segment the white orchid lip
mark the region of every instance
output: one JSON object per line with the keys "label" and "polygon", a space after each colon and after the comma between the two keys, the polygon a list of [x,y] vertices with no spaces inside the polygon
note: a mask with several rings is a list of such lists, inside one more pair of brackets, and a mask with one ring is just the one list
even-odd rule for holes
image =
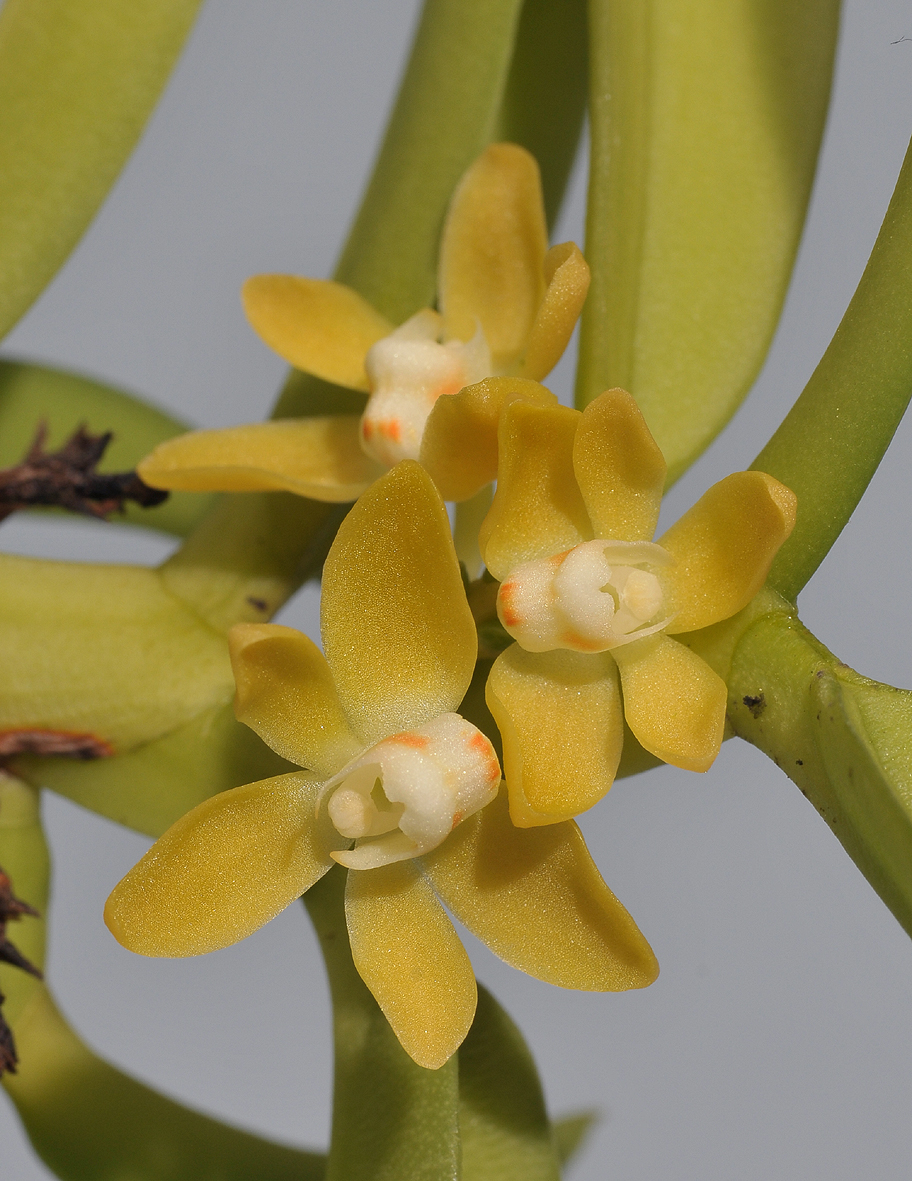
{"label": "white orchid lip", "polygon": [[566,649],[584,652],[603,652],[663,630],[671,621],[671,616],[662,617],[664,598],[660,577],[654,572],[673,563],[670,553],[654,543],[592,540],[555,556],[522,564],[500,585],[497,602],[498,615],[507,632],[526,650],[536,652]]}
{"label": "white orchid lip", "polygon": [[370,382],[371,394],[361,422],[361,444],[364,451],[380,463],[390,467],[405,459],[417,459],[427,419],[438,397],[444,394],[454,394],[464,387],[491,375],[491,357],[483,334],[479,328],[471,341],[452,340],[441,343],[442,317],[431,309],[424,309],[372,346],[365,357],[365,368]]}
{"label": "white orchid lip", "polygon": [[455,713],[445,713],[417,729],[392,735],[363,752],[325,784],[320,803],[339,834],[357,842],[352,849],[332,852],[333,859],[351,869],[369,869],[422,855],[441,844],[457,824],[495,799],[502,774],[496,754],[488,738],[476,727]]}

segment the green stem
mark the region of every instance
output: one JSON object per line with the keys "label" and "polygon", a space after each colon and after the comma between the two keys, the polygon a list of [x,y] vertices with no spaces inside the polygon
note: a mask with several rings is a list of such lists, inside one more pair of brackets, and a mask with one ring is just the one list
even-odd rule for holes
{"label": "green stem", "polygon": [[343,906],[347,872],[337,866],[303,897],[316,929],[326,963],[333,1005],[335,1068],[332,1131],[326,1181],[454,1181],[459,1175],[458,1073],[456,1056],[435,1072],[419,1066],[406,1054],[352,963]]}
{"label": "green stem", "polygon": [[778,554],[770,575],[770,584],[793,601],[823,560],[857,505],[886,450],[912,396],[912,152],[910,148],[866,269],[834,338],[797,402],[755,461],[752,467],[768,472],[790,487],[798,496],[798,518],[795,530]]}

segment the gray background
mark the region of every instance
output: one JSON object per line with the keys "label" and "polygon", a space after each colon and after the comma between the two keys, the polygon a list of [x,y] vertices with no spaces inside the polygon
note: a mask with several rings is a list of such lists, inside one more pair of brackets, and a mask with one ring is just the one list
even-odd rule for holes
{"label": "gray background", "polygon": [[[468,939],[478,972],[519,1021],[537,1057],[554,1113],[596,1105],[603,1118],[574,1174],[580,1181],[614,1177],[632,1181],[802,1181],[906,1178],[912,1149],[912,946],[797,789],[752,747],[731,741],[705,777],[667,769],[621,783],[582,824],[602,872],[649,936],[662,965],[661,979],[647,991],[615,996],[565,993],[519,975]],[[79,250],[3,351],[69,367],[132,389],[207,426],[251,420],[266,415],[284,369],[245,325],[236,293],[244,276],[261,270],[328,275],[374,150],[417,9],[416,1],[209,0],[179,68],[137,152]],[[330,1057],[326,987],[313,935],[296,905],[243,945],[195,961],[159,962],[133,957],[112,942],[100,920],[102,901],[147,842],[60,799],[49,798],[45,812],[58,867],[48,973],[64,1010],[87,1040],[110,1060],[188,1103],[289,1143],[322,1146],[327,1137]],[[809,376],[845,309],[879,226],[912,126],[912,39],[912,13],[902,0],[851,0],[846,6],[834,101],[810,221],[784,318],[766,368],[741,415],[669,498],[672,517],[724,473],[747,465]],[[904,426],[854,520],[801,600],[805,620],[846,662],[879,679],[912,688],[912,647],[908,617],[912,427]],[[29,554],[154,563],[169,550],[164,540],[84,523],[14,520],[3,527],[3,548]],[[50,1177],[25,1144],[8,1103],[0,1101],[0,1173],[16,1181]],[[581,164],[560,236],[581,239],[583,172]],[[316,595],[306,589],[280,617],[312,631]],[[556,386],[568,390],[571,368],[564,364]]]}

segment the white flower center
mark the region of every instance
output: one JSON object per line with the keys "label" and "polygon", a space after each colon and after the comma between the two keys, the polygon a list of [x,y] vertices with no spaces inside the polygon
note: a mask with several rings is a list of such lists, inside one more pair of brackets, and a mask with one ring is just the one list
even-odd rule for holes
{"label": "white flower center", "polygon": [[426,308],[408,320],[395,331],[372,346],[365,357],[365,366],[370,382],[371,394],[361,422],[361,444],[366,453],[382,464],[391,467],[405,458],[417,459],[426,422],[436,400],[443,394],[454,394],[464,387],[491,375],[490,353],[481,329],[468,344],[456,339],[441,344],[442,318],[435,312]]}
{"label": "white flower center", "polygon": [[323,797],[331,822],[342,836],[357,841],[353,849],[331,853],[335,860],[352,869],[368,869],[422,855],[439,845],[459,822],[494,800],[501,779],[500,767],[492,745],[480,730],[455,713],[445,713],[416,730],[392,735],[359,755],[326,784]]}
{"label": "white flower center", "polygon": [[522,564],[501,584],[497,602],[498,615],[508,633],[527,651],[573,650],[585,652],[604,652],[661,630],[672,620],[668,617],[657,620],[665,604],[660,578],[653,571],[673,562],[668,552],[653,543],[594,540],[548,559],[537,560]]}

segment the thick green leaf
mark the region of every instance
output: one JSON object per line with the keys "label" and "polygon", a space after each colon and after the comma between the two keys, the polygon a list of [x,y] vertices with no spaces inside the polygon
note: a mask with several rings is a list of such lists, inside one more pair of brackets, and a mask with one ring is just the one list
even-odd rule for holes
{"label": "thick green leaf", "polygon": [[[84,1045],[57,1009],[43,983],[4,964],[0,968],[0,989],[8,998],[3,1010],[13,1029],[20,1060],[18,1074],[4,1076],[3,1083],[39,1156],[63,1181],[123,1181],[127,1178],[158,1181],[319,1181],[324,1177],[325,1157],[279,1146],[187,1109],[143,1085],[101,1060]],[[10,777],[0,778],[0,864],[11,877],[17,896],[44,911],[48,897],[49,857],[38,814],[38,793]],[[45,921],[26,917],[10,931],[18,948],[35,964],[43,964]]]}
{"label": "thick green leaf", "polygon": [[[907,931],[912,935],[912,693],[866,679],[840,662],[804,628],[782,599],[777,607],[748,623],[731,649],[728,716],[735,733],[759,747],[785,771],[823,816],[858,867]],[[723,672],[726,658],[719,659],[723,646],[706,645],[698,632],[693,634],[694,645]],[[720,636],[726,627],[736,637],[745,620],[735,620],[708,630]]]}
{"label": "thick green leaf", "polygon": [[[100,472],[129,471],[159,443],[187,431],[189,427],[136,397],[97,382],[61,370],[20,362],[0,360],[0,467],[14,466],[24,455],[42,421],[50,428],[46,447],[59,447],[80,424],[97,434],[112,430],[115,434],[99,466]],[[164,504],[147,510],[130,503],[123,514],[113,514],[110,522],[143,525],[184,537],[199,521],[215,498],[210,494],[172,493]]]}
{"label": "thick green leaf", "polygon": [[83,806],[146,835],[157,837],[200,802],[219,792],[297,769],[273,752],[246,726],[236,721],[231,703],[207,709],[186,724],[123,755],[87,762],[64,758],[24,756],[15,761],[16,771],[28,782],[47,787]]}
{"label": "thick green leaf", "polygon": [[407,1055],[353,965],[348,939],[343,902],[346,871],[337,866],[307,892],[304,899],[319,936],[327,967],[332,997],[335,1044],[335,1076],[331,1143],[326,1176],[328,1181],[453,1181],[459,1177],[459,1105],[457,1055],[437,1071],[420,1067]]}
{"label": "thick green leaf", "polygon": [[234,683],[224,638],[169,592],[158,572],[139,567],[78,564],[0,555],[0,732],[45,730],[92,736],[116,752],[127,751],[170,732],[211,707],[231,701]]}
{"label": "thick green leaf", "polygon": [[797,526],[776,557],[768,582],[792,601],[823,560],[857,505],[888,446],[912,396],[912,148],[908,151],[881,229],[858,288],[829,347],[797,402],[752,466],[772,474],[798,494]]}
{"label": "thick green leaf", "polygon": [[714,437],[738,406],[763,362],[782,305],[805,216],[828,100],[839,13],[838,0],[590,0],[591,161],[586,255],[593,273],[582,328],[577,402],[582,407],[608,387],[621,386],[633,392],[668,461],[670,480],[679,475]]}
{"label": "thick green leaf", "polygon": [[556,1151],[562,1168],[569,1164],[583,1146],[598,1118],[596,1112],[585,1112],[565,1117],[554,1122],[553,1131]]}
{"label": "thick green leaf", "polygon": [[462,1148],[462,1181],[559,1181],[558,1159],[535,1064],[518,1028],[486,988],[479,985],[476,1015],[470,1031],[459,1051],[460,1132]]}
{"label": "thick green leaf", "polygon": [[4,335],[42,292],[82,235],[130,154],[173,66],[200,6],[198,0],[39,0],[7,0],[0,12],[0,336]]}

